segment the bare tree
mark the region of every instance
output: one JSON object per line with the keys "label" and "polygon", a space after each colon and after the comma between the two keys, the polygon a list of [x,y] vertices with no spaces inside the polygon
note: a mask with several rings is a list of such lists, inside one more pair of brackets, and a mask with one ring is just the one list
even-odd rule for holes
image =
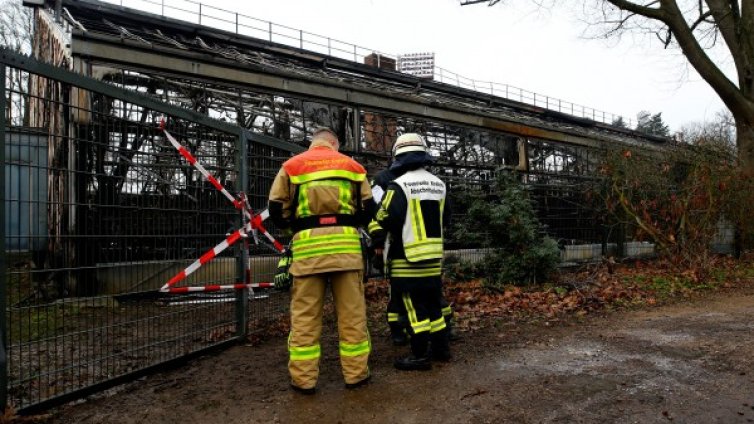
{"label": "bare tree", "polygon": [[683,143],[693,144],[706,143],[714,143],[731,148],[735,145],[735,123],[730,112],[726,110],[718,112],[712,120],[705,122],[699,122],[689,123],[683,126],[675,135],[676,140]]}
{"label": "bare tree", "polygon": [[[665,47],[676,46],[682,51],[689,63],[715,91],[730,111],[736,124],[738,157],[744,170],[754,174],[754,0],[584,0],[584,13],[595,11],[603,24],[608,26],[603,36],[618,36],[627,31],[648,31],[655,34]],[[737,75],[737,82],[728,78],[710,52],[713,48],[723,50],[734,64]],[[483,0],[464,0],[461,5],[483,3]],[[499,1],[491,0],[490,5]],[[532,0],[540,4],[542,0]]]}
{"label": "bare tree", "polygon": [[[32,46],[33,20],[33,10],[23,6],[21,1],[13,0],[0,0],[0,46],[24,54],[30,54]],[[28,100],[28,74],[15,70],[9,70],[6,76],[7,99],[5,99],[11,121],[15,125],[29,125]]]}

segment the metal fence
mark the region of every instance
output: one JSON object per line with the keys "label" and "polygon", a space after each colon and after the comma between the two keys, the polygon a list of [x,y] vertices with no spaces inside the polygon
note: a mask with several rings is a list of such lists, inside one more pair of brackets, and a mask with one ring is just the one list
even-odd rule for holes
{"label": "metal fence", "polygon": [[[25,411],[45,408],[156,369],[164,364],[232,343],[284,316],[288,297],[277,293],[239,291],[222,294],[161,295],[158,290],[167,280],[240,226],[240,215],[218,191],[181,158],[159,130],[158,123],[166,117],[168,130],[232,193],[247,192],[252,208],[264,208],[271,183],[282,162],[302,147],[220,122],[201,114],[155,100],[166,93],[157,83],[139,87],[144,94],[101,82],[0,49],[0,112],[1,207],[0,272],[5,281],[0,296],[2,343],[0,354],[0,398]],[[426,135],[437,162],[436,172],[448,183],[451,193],[489,190],[499,170],[519,169],[549,235],[559,240],[563,261],[598,260],[602,255],[639,256],[655,252],[650,244],[627,240],[623,229],[601,227],[583,194],[598,161],[588,148],[393,115],[364,109],[346,115],[359,125],[350,136],[352,153],[373,171],[383,168],[396,134],[416,130]],[[263,247],[252,246],[250,259],[240,247],[226,251],[182,283],[187,285],[224,284],[244,281],[246,264],[250,265],[252,282],[269,281],[278,259]],[[469,261],[481,261],[485,252],[459,239],[448,239],[448,254]],[[727,246],[732,235],[725,230],[719,246]]]}
{"label": "metal fence", "polygon": [[[0,101],[0,143],[3,195],[0,217],[3,221],[1,274],[4,279],[0,298],[2,338],[2,399],[22,410],[44,408],[138,375],[165,363],[231,343],[279,316],[287,309],[285,297],[270,293],[241,291],[224,294],[161,295],[157,290],[171,277],[239,227],[240,216],[231,203],[185,162],[160,132],[157,124],[166,117],[167,127],[231,193],[254,191],[251,202],[259,208],[281,161],[291,153],[267,141],[247,143],[255,135],[197,113],[163,104],[139,93],[124,90],[2,50],[0,99],[13,99],[20,108],[5,108],[13,102]],[[186,285],[227,284],[245,280],[243,257],[240,247],[225,252],[184,281]],[[252,282],[267,281],[277,259],[258,247],[251,262]],[[27,81],[28,85],[5,86],[12,79]],[[29,123],[29,127],[8,126],[16,121]]]}

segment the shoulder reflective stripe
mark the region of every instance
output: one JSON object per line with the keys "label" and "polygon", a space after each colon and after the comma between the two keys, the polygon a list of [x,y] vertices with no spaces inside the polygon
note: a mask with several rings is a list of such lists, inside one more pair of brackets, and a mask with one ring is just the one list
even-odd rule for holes
{"label": "shoulder reflective stripe", "polygon": [[439,331],[440,331],[446,328],[446,324],[445,319],[442,317],[438,319],[430,322],[430,332],[433,333]]}
{"label": "shoulder reflective stripe", "polygon": [[361,182],[366,180],[366,174],[342,170],[327,170],[323,171],[319,171],[298,175],[289,175],[292,184],[303,184],[311,181],[328,179],[341,178],[356,182]]}
{"label": "shoulder reflective stripe", "polygon": [[310,360],[319,358],[321,353],[321,349],[319,344],[315,345],[298,347],[289,346],[289,356],[291,361],[297,361]]}
{"label": "shoulder reflective stripe", "polygon": [[371,349],[370,341],[368,339],[360,343],[352,344],[341,342],[339,343],[339,347],[340,355],[343,356],[350,357],[364,355],[370,353]]}
{"label": "shoulder reflective stripe", "polygon": [[453,316],[453,312],[451,306],[447,306],[441,309],[443,317]]}

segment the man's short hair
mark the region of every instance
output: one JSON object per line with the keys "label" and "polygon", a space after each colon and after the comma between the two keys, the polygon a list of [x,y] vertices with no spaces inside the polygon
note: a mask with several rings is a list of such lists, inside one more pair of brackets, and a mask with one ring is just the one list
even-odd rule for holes
{"label": "man's short hair", "polygon": [[331,129],[326,127],[320,127],[313,131],[311,138],[311,141],[321,138],[332,138],[337,141],[339,136]]}

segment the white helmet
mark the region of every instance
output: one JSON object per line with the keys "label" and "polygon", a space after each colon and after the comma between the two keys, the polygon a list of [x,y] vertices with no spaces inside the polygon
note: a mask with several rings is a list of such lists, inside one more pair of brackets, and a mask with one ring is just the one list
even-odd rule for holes
{"label": "white helmet", "polygon": [[392,148],[393,158],[404,153],[413,152],[427,152],[428,148],[426,142],[423,137],[416,133],[407,133],[399,136]]}

